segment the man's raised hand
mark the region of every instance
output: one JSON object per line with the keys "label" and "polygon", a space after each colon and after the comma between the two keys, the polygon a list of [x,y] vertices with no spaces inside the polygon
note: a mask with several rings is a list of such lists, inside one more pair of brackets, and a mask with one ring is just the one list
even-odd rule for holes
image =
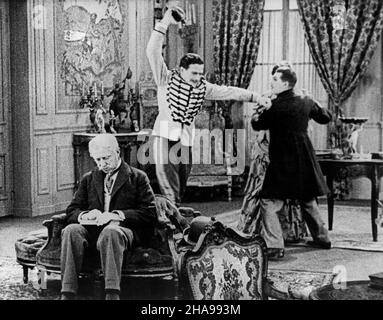
{"label": "man's raised hand", "polygon": [[163,19],[160,21],[168,25],[174,24],[176,24],[180,23],[176,21],[173,16],[172,13],[173,9],[175,11],[177,11],[182,14],[183,14],[183,12],[182,8],[178,7],[170,7],[165,13]]}
{"label": "man's raised hand", "polygon": [[258,103],[260,107],[263,111],[270,109],[270,108],[272,104],[271,98],[262,96],[258,99]]}

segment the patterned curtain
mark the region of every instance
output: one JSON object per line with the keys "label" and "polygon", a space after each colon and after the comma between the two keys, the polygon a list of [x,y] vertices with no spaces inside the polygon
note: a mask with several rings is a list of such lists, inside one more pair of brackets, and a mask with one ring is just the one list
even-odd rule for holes
{"label": "patterned curtain", "polygon": [[213,7],[214,57],[215,74],[217,83],[245,88],[247,88],[250,82],[256,63],[260,37],[263,21],[263,16],[264,0],[213,0]]}
{"label": "patterned curtain", "polygon": [[[330,99],[330,108],[338,117],[343,115],[342,104],[351,94],[364,74],[377,46],[383,24],[383,0],[327,0],[317,1],[297,0],[298,7],[304,27],[306,37],[314,63]],[[330,125],[331,148],[341,147],[342,135],[342,126],[337,119]]]}
{"label": "patterned curtain", "polygon": [[[249,86],[250,82],[256,63],[263,20],[263,12],[265,0],[213,0],[213,24],[214,56],[214,63],[215,83],[246,88]],[[224,113],[225,117],[230,114],[228,105]]]}

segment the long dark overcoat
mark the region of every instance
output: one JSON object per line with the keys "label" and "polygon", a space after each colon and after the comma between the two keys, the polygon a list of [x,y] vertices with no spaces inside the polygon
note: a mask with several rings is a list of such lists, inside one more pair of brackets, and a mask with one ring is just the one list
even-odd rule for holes
{"label": "long dark overcoat", "polygon": [[251,123],[254,130],[264,130],[268,129],[270,132],[270,140],[269,151],[270,163],[267,169],[265,178],[260,196],[264,198],[281,199],[293,199],[308,200],[329,192],[319,165],[316,159],[315,152],[307,132],[309,119],[312,119],[321,124],[327,124],[331,119],[331,113],[327,110],[321,107],[313,100],[307,96],[297,94],[292,90],[287,90],[278,95],[273,101],[271,108],[260,115],[258,122],[253,118]]}

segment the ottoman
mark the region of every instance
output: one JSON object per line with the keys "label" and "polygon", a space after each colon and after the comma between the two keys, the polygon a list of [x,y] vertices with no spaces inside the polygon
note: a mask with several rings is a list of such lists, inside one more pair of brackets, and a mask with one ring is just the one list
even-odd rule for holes
{"label": "ottoman", "polygon": [[28,233],[27,235],[20,238],[15,242],[16,259],[19,264],[23,267],[23,279],[24,283],[28,283],[28,269],[33,269],[36,264],[36,257],[37,253],[44,245],[47,241],[48,237],[46,228]]}

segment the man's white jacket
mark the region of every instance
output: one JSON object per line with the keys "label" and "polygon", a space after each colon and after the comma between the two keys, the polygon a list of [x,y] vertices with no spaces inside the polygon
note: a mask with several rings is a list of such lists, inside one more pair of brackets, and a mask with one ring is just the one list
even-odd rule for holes
{"label": "man's white jacket", "polygon": [[[153,73],[154,79],[158,87],[157,94],[159,113],[156,119],[153,130],[152,135],[166,138],[172,141],[181,141],[181,145],[192,146],[195,134],[195,114],[189,115],[190,122],[185,123],[174,117],[174,111],[169,100],[169,89],[171,84],[172,78],[178,72],[168,70],[162,55],[162,49],[164,40],[167,30],[167,25],[160,22],[157,23],[148,43],[146,52]],[[204,80],[203,82],[206,87],[204,89],[204,99],[209,100],[232,100],[252,102],[258,101],[259,95],[245,89],[229,86],[220,86]],[[196,106],[191,103],[185,108],[191,108],[196,109]],[[201,106],[197,105],[198,111]],[[189,99],[191,102],[193,99]]]}

